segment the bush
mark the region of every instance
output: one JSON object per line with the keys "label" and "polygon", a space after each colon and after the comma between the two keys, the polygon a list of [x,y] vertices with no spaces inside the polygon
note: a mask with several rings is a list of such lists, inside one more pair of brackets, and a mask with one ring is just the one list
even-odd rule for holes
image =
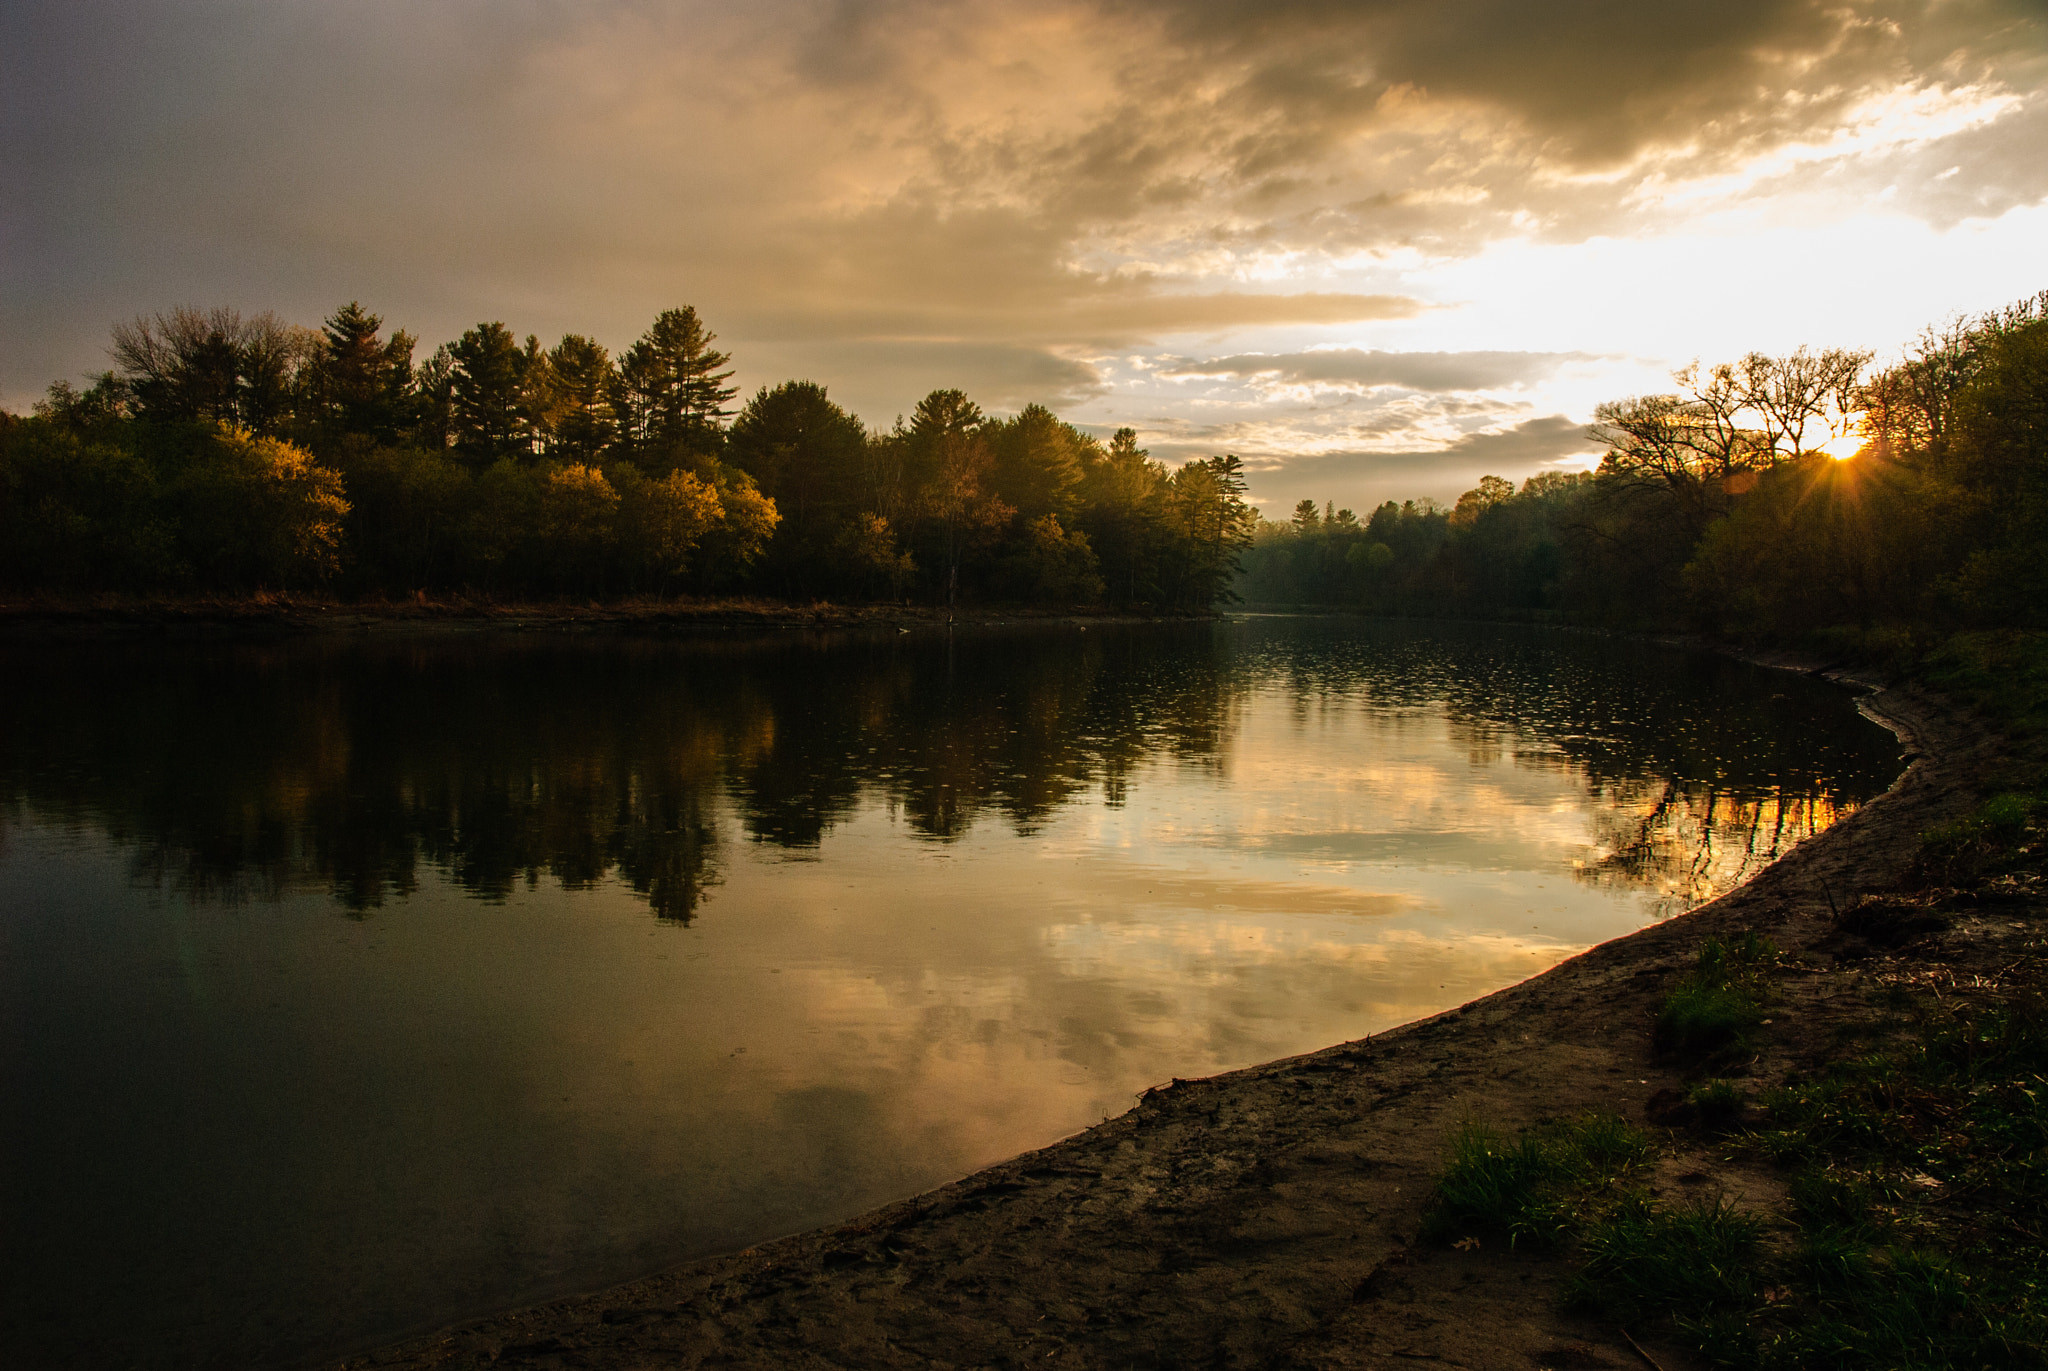
{"label": "bush", "polygon": [[75,432],[44,420],[17,420],[0,427],[0,578],[17,585],[145,588],[179,577],[173,529],[163,505],[161,487],[152,468],[130,448],[101,434]]}
{"label": "bush", "polygon": [[350,509],[338,471],[318,465],[306,451],[282,441],[231,428],[212,436],[197,449],[174,482],[170,497],[178,515],[179,540],[188,563],[203,583],[224,588],[283,587],[324,581],[339,569],[343,544],[343,522]]}

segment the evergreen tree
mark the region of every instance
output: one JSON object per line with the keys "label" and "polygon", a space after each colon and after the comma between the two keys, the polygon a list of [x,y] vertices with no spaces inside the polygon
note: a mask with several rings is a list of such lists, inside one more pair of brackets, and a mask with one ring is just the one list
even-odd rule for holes
{"label": "evergreen tree", "polygon": [[312,416],[319,427],[337,434],[365,435],[383,443],[393,442],[404,420],[407,396],[412,380],[412,353],[416,339],[400,330],[386,342],[380,335],[382,320],[352,300],[327,319],[322,330],[322,347],[312,368]]}
{"label": "evergreen tree", "polygon": [[454,344],[443,343],[416,368],[413,379],[411,438],[419,446],[438,452],[450,447],[455,439],[454,402],[453,398],[455,365]]}
{"label": "evergreen tree", "polygon": [[581,335],[568,334],[547,354],[549,389],[547,445],[550,454],[566,462],[592,464],[616,442],[617,427],[613,404],[613,373],[608,352],[597,342]]}
{"label": "evergreen tree", "polygon": [[1243,499],[1246,488],[1240,459],[1230,454],[1184,464],[1171,479],[1167,502],[1168,519],[1175,543],[1168,581],[1169,599],[1187,609],[1206,609],[1220,599],[1235,598],[1229,584],[1240,570],[1240,552],[1251,544],[1251,530],[1256,514]]}
{"label": "evergreen tree", "polygon": [[916,406],[908,434],[916,482],[939,565],[944,567],[944,598],[948,607],[958,603],[961,568],[967,557],[991,542],[1015,511],[989,491],[988,480],[994,463],[985,438],[982,412],[963,392],[948,389],[931,392]]}
{"label": "evergreen tree", "polygon": [[724,383],[731,377],[730,356],[711,347],[717,336],[706,329],[692,306],[662,311],[649,330],[621,357],[619,384],[624,435],[640,465],[650,470],[666,470],[687,462],[688,456],[715,453],[722,438],[722,421],[731,413],[725,406],[738,392]]}
{"label": "evergreen tree", "polygon": [[737,416],[728,436],[730,461],[753,478],[763,494],[772,499],[782,518],[769,553],[775,572],[791,592],[809,590],[819,559],[830,552],[841,525],[854,514],[866,435],[861,422],[829,400],[826,388],[809,381],[791,381],[772,389],[762,388]]}
{"label": "evergreen tree", "polygon": [[1158,598],[1159,541],[1162,500],[1167,483],[1166,469],[1138,445],[1134,429],[1118,428],[1100,459],[1085,468],[1084,503],[1079,519],[1098,553],[1110,597],[1126,605]]}
{"label": "evergreen tree", "polygon": [[1070,517],[1078,503],[1083,470],[1082,453],[1093,443],[1040,405],[1032,403],[1010,420],[989,425],[989,436],[993,457],[992,485],[996,494],[1017,509],[1024,520],[1033,520],[1048,514]]}
{"label": "evergreen tree", "polygon": [[471,466],[481,470],[504,458],[526,458],[532,454],[523,409],[522,382],[526,361],[511,333],[500,322],[489,322],[466,331],[450,349],[450,423],[456,452]]}
{"label": "evergreen tree", "polygon": [[930,392],[914,409],[909,433],[914,443],[930,443],[943,436],[970,432],[979,428],[984,422],[983,412],[965,393],[956,389],[941,389]]}

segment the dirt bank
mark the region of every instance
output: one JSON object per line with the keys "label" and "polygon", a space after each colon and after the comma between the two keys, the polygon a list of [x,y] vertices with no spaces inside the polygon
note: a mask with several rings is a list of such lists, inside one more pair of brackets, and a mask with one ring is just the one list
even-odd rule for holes
{"label": "dirt bank", "polygon": [[[1888,690],[1864,706],[1897,731],[1917,758],[1893,790],[1727,896],[1691,914],[1589,951],[1533,980],[1425,1021],[1301,1057],[1153,1091],[1128,1113],[1068,1140],[846,1223],[592,1294],[489,1318],[349,1361],[351,1367],[1064,1367],[1589,1367],[1691,1364],[1671,1347],[1633,1348],[1622,1333],[1557,1313],[1559,1267],[1510,1252],[1416,1244],[1425,1201],[1449,1130],[1475,1117],[1512,1127],[1601,1107],[1654,1126],[1657,1093],[1680,1085],[1677,1070],[1652,1055],[1649,1028],[1658,996],[1705,935],[1757,928],[1794,955],[1778,990],[1786,1002],[1749,1073],[1761,1087],[1825,1050],[1830,1024],[1864,1002],[1855,987],[1879,971],[1868,957],[1838,956],[1830,906],[1895,883],[1924,830],[1967,810],[1995,749],[1968,721],[1921,696]],[[1669,1141],[1658,1183],[1767,1196],[1779,1182],[1659,1130]],[[2029,935],[2003,915],[1961,923],[1951,934],[1968,956],[1996,960]]]}

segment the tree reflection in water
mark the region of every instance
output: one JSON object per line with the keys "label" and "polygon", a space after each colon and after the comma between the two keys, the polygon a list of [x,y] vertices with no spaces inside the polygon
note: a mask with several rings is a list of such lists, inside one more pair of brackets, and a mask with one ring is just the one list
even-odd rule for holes
{"label": "tree reflection in water", "polygon": [[1359,707],[1394,716],[1440,716],[1473,765],[1565,770],[1598,802],[1582,879],[1652,888],[1667,913],[1720,891],[1889,782],[1897,751],[1817,686],[1730,663],[1644,646],[1527,630],[1254,619],[1237,623],[962,628],[949,634],[708,633],[687,639],[466,634],[221,644],[15,644],[1,658],[0,785],[38,818],[94,825],[133,849],[137,878],[208,900],[238,900],[322,887],[359,915],[415,890],[423,864],[491,901],[547,876],[572,889],[619,879],[664,919],[690,921],[720,881],[728,842],[742,839],[802,856],[865,803],[883,799],[919,838],[944,844],[991,820],[1028,834],[1063,807],[1092,798],[1118,806],[1143,765],[1161,760],[1227,775],[1238,717],[1250,691],[1285,690],[1297,711]]}

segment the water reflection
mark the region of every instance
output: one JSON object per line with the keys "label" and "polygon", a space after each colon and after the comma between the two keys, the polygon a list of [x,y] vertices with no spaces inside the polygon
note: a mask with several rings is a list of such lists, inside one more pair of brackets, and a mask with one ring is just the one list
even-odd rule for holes
{"label": "water reflection", "polygon": [[416,889],[422,862],[444,868],[463,889],[497,899],[547,873],[569,889],[588,888],[615,870],[661,917],[688,920],[721,877],[716,797],[731,797],[746,837],[787,850],[813,848],[872,791],[884,794],[920,835],[951,841],[992,811],[1021,834],[1092,786],[1116,803],[1132,763],[1143,754],[1214,757],[1233,684],[1207,635],[1165,634],[1144,644],[1101,631],[1050,653],[1034,634],[969,641],[774,637],[675,643],[517,639],[242,645],[156,653],[141,674],[126,649],[7,654],[4,671],[11,723],[0,737],[0,765],[15,795],[45,814],[92,822],[140,850],[137,875],[201,898],[233,899],[326,884],[349,909],[367,912]]}
{"label": "water reflection", "polygon": [[248,1366],[291,1361],[842,1217],[1096,1122],[1147,1085],[1308,1050],[1463,1002],[1710,893],[1889,783],[1897,747],[1825,685],[1647,647],[1539,632],[1257,619],[1237,623],[643,640],[482,637],[0,647],[0,1175],[0,1341],[16,1366]]}
{"label": "water reflection", "polygon": [[[12,799],[44,817],[94,825],[131,850],[138,879],[195,898],[226,901],[322,887],[359,915],[416,891],[423,865],[443,870],[463,890],[498,901],[546,876],[575,891],[617,875],[662,918],[688,922],[721,881],[728,822],[749,841],[800,855],[877,797],[920,837],[950,843],[986,820],[1027,836],[1063,807],[1088,797],[1119,806],[1141,761],[1164,758],[1218,775],[1228,769],[1247,694],[1278,689],[1297,722],[1334,709],[1364,708],[1390,729],[1440,716],[1471,768],[1557,769],[1578,779],[1592,801],[1594,831],[1576,866],[1583,880],[1653,889],[1667,914],[1725,889],[1885,781],[1892,753],[1821,691],[1757,687],[1753,669],[1636,646],[1503,631],[1304,625],[1254,619],[1240,624],[959,631],[949,635],[708,635],[689,642],[488,637],[10,651],[0,658],[0,777]],[[1420,854],[1429,825],[1411,821],[1376,855],[1370,834],[1343,835],[1352,857]],[[1466,777],[1407,777],[1402,807]]]}

